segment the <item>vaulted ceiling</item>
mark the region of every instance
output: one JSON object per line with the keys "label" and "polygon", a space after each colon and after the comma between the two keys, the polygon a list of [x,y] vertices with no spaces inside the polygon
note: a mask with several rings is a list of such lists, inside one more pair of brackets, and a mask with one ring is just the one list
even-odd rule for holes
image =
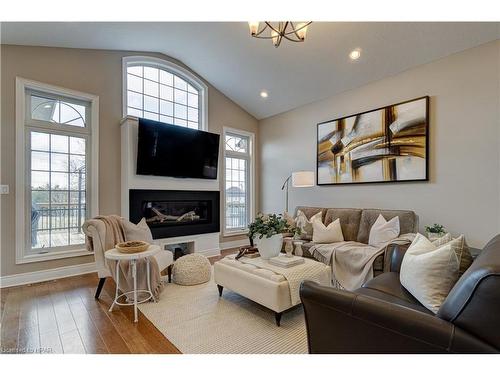
{"label": "vaulted ceiling", "polygon": [[[3,23],[1,27],[1,42],[7,44],[160,52],[182,61],[259,120],[314,101],[319,100],[382,78],[393,75],[408,69],[499,38],[499,23],[331,23],[317,22],[310,25],[305,43],[294,43],[283,41],[279,48],[274,48],[270,41],[250,38],[247,24],[243,22],[226,23],[222,22],[190,23],[169,22],[155,23]],[[348,53],[355,48],[361,48],[361,58],[354,63],[349,59]],[[264,89],[270,94],[265,100],[258,94]]]}

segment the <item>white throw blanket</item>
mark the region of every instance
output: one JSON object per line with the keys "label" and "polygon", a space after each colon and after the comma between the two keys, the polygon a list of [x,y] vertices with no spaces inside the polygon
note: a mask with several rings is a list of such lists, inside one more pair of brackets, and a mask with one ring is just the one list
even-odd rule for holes
{"label": "white throw blanket", "polygon": [[[245,264],[251,264],[259,268],[266,269],[283,276],[289,283],[290,294],[292,305],[296,305],[300,303],[299,289],[302,281],[307,280],[312,280],[324,285],[330,285],[330,270],[323,263],[308,259],[302,264],[287,268],[280,267],[270,264],[268,260],[263,259],[259,257],[253,258],[242,257],[237,260],[238,261]],[[236,255],[230,255],[226,257],[233,260]]]}
{"label": "white throw blanket", "polygon": [[394,240],[380,247],[375,247],[361,243],[352,241],[340,242],[328,244],[317,244],[311,247],[310,251],[314,258],[328,265],[331,265],[332,273],[332,281],[334,286],[340,289],[353,290],[358,288],[373,277],[373,263],[377,257],[385,251],[388,245],[394,244],[403,245],[411,243],[415,237],[415,233],[408,233],[400,236]]}

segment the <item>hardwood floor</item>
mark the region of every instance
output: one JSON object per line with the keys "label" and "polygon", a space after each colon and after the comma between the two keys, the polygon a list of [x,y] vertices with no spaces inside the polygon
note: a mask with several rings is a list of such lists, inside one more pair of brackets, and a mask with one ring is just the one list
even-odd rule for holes
{"label": "hardwood floor", "polygon": [[[108,310],[115,294],[115,284],[110,277],[106,282],[98,301],[93,297],[98,283],[97,273],[78,276],[16,287],[0,289],[1,311],[1,339],[0,343],[1,353],[152,353],[179,354],[179,350],[167,339],[139,312],[139,323],[133,323],[133,308],[118,306],[111,313]],[[232,249],[222,251],[222,256],[209,258],[212,264],[223,256],[236,252]]]}

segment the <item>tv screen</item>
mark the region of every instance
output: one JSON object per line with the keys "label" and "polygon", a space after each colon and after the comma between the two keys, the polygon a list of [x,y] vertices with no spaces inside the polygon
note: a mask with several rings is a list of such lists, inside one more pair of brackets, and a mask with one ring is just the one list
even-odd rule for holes
{"label": "tv screen", "polygon": [[146,175],[167,176],[185,178],[216,179],[219,153],[219,135],[211,133],[168,124],[146,119],[139,119],[137,163],[137,174]]}

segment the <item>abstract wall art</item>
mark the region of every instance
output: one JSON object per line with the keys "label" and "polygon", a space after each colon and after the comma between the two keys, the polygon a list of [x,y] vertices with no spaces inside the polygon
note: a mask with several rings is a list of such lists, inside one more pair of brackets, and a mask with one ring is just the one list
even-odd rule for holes
{"label": "abstract wall art", "polygon": [[412,181],[428,181],[429,131],[429,96],[424,97],[337,119],[320,123],[317,127],[317,185]]}

